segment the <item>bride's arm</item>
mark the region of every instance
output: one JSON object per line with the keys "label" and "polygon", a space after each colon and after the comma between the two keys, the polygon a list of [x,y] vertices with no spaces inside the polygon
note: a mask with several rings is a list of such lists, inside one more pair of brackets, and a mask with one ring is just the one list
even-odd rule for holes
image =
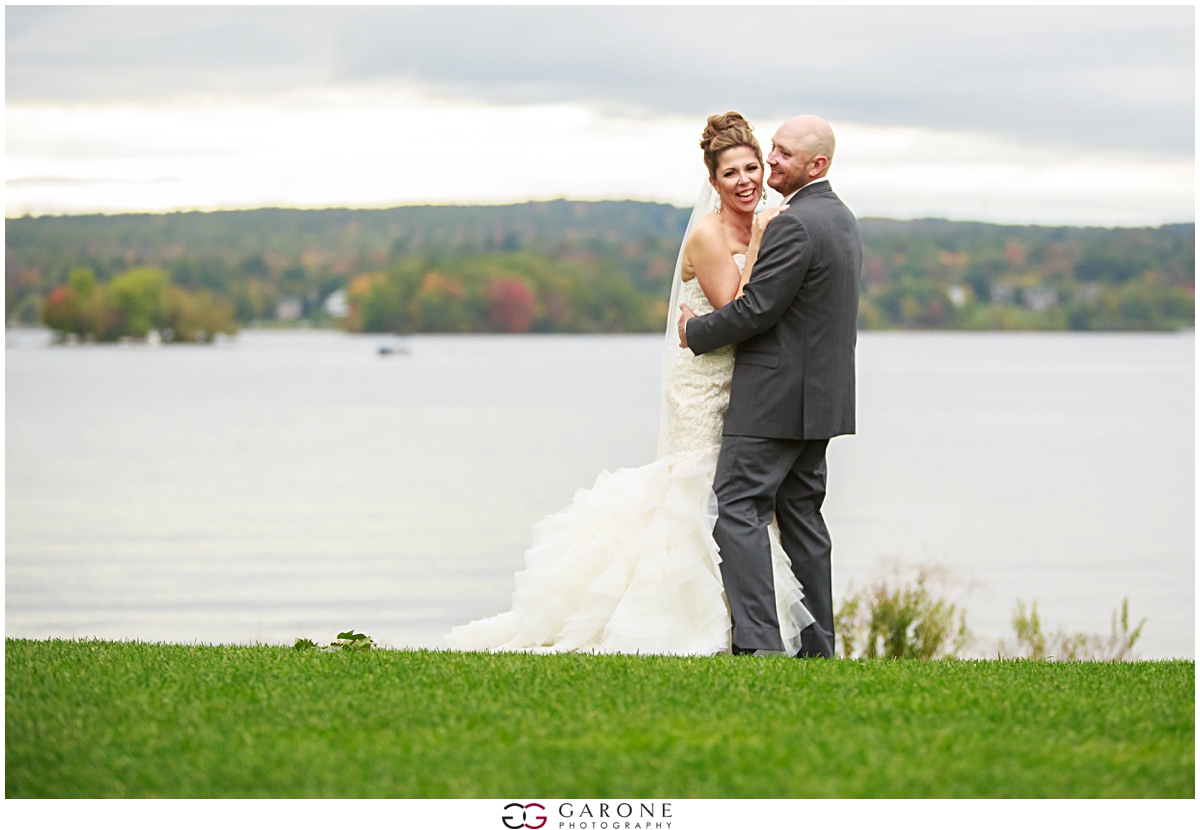
{"label": "bride's arm", "polygon": [[702,290],[714,309],[722,308],[740,294],[742,277],[728,249],[728,245],[720,229],[711,225],[701,225],[694,230],[685,247],[685,264],[690,264]]}
{"label": "bride's arm", "polygon": [[746,254],[744,266],[735,296],[735,298],[743,296],[745,286],[749,280],[758,257],[764,231],[771,221],[783,211],[787,209],[786,205],[764,211],[755,216],[750,242]]}

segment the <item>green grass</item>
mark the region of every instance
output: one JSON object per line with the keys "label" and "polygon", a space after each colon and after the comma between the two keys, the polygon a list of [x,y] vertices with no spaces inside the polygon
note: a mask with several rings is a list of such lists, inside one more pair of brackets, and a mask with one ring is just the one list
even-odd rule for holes
{"label": "green grass", "polygon": [[497,655],[401,651],[318,653],[271,647],[174,646],[123,642],[6,640],[6,795],[10,797],[221,797],[306,796],[611,798],[616,797],[1194,797],[1194,662],[1107,664],[1009,662],[809,661],[723,657],[696,658]]}

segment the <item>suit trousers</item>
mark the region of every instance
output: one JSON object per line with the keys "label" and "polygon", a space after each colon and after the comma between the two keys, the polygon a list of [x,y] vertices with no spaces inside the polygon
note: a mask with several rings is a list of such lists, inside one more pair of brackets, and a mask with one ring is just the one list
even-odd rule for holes
{"label": "suit trousers", "polygon": [[826,450],[829,439],[808,441],[727,435],[723,439],[714,481],[719,514],[712,534],[720,550],[722,576],[732,618],[732,641],[735,652],[759,649],[783,650],[776,607],[768,527],[774,515],[778,521],[782,545],[804,592],[803,602],[815,619],[802,633],[800,656],[833,657],[834,637],[831,578],[831,540],[821,512],[826,490]]}

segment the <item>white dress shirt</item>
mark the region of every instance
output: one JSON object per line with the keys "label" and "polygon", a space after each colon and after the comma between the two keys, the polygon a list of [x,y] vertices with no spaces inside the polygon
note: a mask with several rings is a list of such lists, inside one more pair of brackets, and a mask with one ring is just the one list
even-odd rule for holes
{"label": "white dress shirt", "polygon": [[809,182],[796,191],[790,194],[783,199],[782,205],[788,204],[793,197],[802,190],[812,185],[822,182],[828,181],[828,176],[822,177]]}

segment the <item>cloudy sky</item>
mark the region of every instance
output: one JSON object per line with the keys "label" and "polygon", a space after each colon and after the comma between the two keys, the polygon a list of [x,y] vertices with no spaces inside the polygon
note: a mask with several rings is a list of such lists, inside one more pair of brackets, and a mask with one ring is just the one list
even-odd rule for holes
{"label": "cloudy sky", "polygon": [[1047,224],[1141,225],[1194,220],[1194,9],[1190,6],[1152,7],[584,7],[8,7],[6,11],[6,215],[227,207],[495,203],[551,198],[633,198],[691,204],[703,173],[697,142],[706,114],[737,108],[754,123],[763,141],[786,116],[814,111],[831,120],[840,140],[831,179],[845,200],[861,216],[933,216]]}

